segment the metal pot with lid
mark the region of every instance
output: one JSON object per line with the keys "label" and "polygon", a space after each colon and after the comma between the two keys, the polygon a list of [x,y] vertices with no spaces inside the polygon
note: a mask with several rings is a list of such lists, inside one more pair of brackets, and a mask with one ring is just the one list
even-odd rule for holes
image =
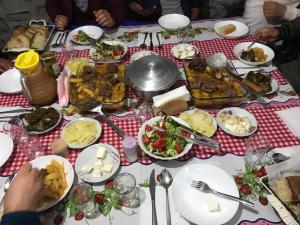
{"label": "metal pot with lid", "polygon": [[126,76],[128,80],[132,83],[135,90],[139,96],[144,98],[150,101],[153,96],[161,94],[169,90],[177,80],[179,72],[175,63],[166,57],[154,55],[150,55],[142,58],[132,63],[128,68],[126,72]]}

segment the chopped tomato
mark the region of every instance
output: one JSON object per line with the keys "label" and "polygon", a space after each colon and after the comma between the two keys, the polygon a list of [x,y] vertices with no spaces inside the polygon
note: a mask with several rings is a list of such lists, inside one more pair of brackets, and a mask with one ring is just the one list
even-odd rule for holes
{"label": "chopped tomato", "polygon": [[176,153],[181,153],[183,151],[183,147],[177,143],[175,145],[175,150],[178,152]]}
{"label": "chopped tomato", "polygon": [[119,55],[119,51],[117,50],[113,50],[112,53],[112,57],[115,57]]}
{"label": "chopped tomato", "polygon": [[152,131],[153,129],[150,125],[146,125],[145,127],[145,131],[148,132]]}
{"label": "chopped tomato", "polygon": [[182,130],[181,131],[181,135],[185,137],[189,137],[190,136],[190,132]]}
{"label": "chopped tomato", "polygon": [[162,152],[163,151],[166,144],[166,139],[164,138],[159,137],[157,140],[152,143],[153,150],[154,149],[158,151],[158,152]]}
{"label": "chopped tomato", "polygon": [[150,139],[144,134],[143,136],[142,134],[142,139],[144,144],[149,144],[150,143]]}

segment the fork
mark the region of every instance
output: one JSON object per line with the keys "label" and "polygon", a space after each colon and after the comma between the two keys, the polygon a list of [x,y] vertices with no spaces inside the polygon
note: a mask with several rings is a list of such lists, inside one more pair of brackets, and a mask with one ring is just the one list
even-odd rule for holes
{"label": "fork", "polygon": [[196,189],[202,191],[200,192],[208,193],[212,193],[219,196],[232,200],[237,201],[245,205],[250,207],[254,207],[254,204],[252,202],[238,198],[234,196],[219,192],[215,190],[210,188],[208,184],[202,181],[197,181],[193,180],[191,186]]}
{"label": "fork", "polygon": [[57,38],[54,44],[51,45],[52,48],[55,48],[59,47],[61,42],[63,38],[63,33],[59,33]]}

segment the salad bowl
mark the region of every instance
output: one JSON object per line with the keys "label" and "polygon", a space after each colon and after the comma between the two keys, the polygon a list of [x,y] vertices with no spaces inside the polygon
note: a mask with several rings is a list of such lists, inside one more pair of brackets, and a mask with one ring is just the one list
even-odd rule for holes
{"label": "salad bowl", "polygon": [[[182,138],[175,137],[172,135],[168,135],[169,131],[176,133],[177,131],[174,132],[175,129],[181,129],[172,124],[172,125],[166,127],[167,133],[162,134],[161,132],[157,132],[153,127],[158,126],[159,121],[163,118],[160,116],[152,118],[144,123],[140,128],[138,134],[138,141],[139,145],[144,152],[148,155],[156,159],[165,160],[171,160],[176,159],[184,155],[191,149],[193,144],[187,142]],[[188,127],[190,127],[186,122],[176,117],[172,117],[175,121]],[[156,151],[156,148],[161,148],[160,152]],[[163,139],[167,139],[164,141],[159,141]],[[189,137],[193,138],[193,134]]]}

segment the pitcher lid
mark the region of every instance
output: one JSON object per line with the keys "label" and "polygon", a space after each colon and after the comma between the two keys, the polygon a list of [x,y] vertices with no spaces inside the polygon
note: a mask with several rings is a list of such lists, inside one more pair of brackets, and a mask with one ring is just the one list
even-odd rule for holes
{"label": "pitcher lid", "polygon": [[15,67],[21,70],[26,70],[34,68],[39,62],[39,54],[37,53],[33,50],[29,50],[29,51],[19,54],[15,62]]}

